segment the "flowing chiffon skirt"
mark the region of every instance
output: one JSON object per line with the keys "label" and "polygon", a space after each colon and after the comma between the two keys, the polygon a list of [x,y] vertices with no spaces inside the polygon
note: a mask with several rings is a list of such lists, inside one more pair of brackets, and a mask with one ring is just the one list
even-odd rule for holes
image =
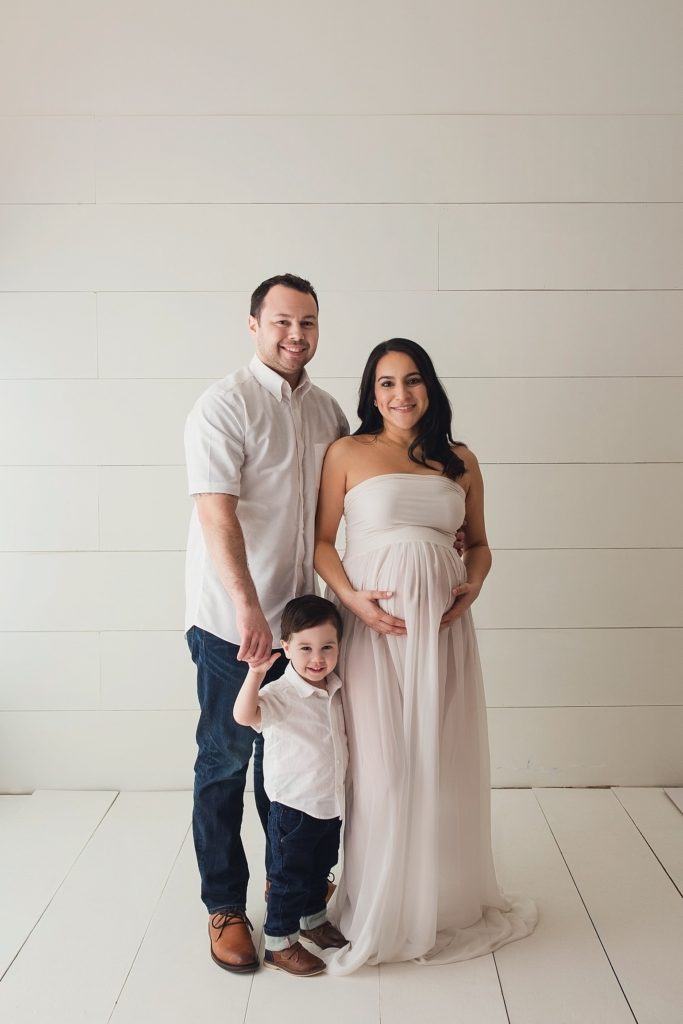
{"label": "flowing chiffon skirt", "polygon": [[530,900],[501,894],[496,879],[491,850],[489,755],[484,694],[476,639],[469,611],[440,633],[439,620],[453,602],[451,589],[467,579],[464,564],[453,548],[454,533],[464,518],[464,493],[458,484],[438,475],[390,474],[369,479],[348,492],[345,505],[347,544],[344,567],[354,589],[394,591],[383,607],[406,621],[407,637],[382,637],[346,611],[340,664],[351,767],[347,791],[343,871],[329,914],[352,945],[325,957],[331,974],[347,974],[364,964],[409,960],[437,964],[475,957],[531,933],[536,923],[536,908]]}

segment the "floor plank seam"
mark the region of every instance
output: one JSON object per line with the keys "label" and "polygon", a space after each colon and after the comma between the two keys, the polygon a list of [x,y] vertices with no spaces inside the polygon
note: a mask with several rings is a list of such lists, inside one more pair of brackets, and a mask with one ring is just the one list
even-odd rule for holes
{"label": "floor plank seam", "polygon": [[377,1014],[378,1024],[382,1024],[382,1001],[381,997],[382,983],[382,966],[381,963],[377,965]]}
{"label": "floor plank seam", "polygon": [[565,855],[548,819],[543,807],[536,796],[535,788],[532,790],[551,834],[577,892],[589,920],[615,978],[617,983],[635,1023],[638,1024],[637,1018],[626,993],[613,963],[609,955],[575,878]]}
{"label": "floor plank seam", "polygon": [[[265,969],[261,962],[261,966],[251,975],[249,983],[249,988],[245,1005],[244,1013],[241,1024],[246,1024],[248,1018],[252,995],[254,990],[254,985],[257,974],[261,969]],[[260,933],[258,941],[255,945],[260,961],[263,954],[262,951],[262,947],[263,935]]]}
{"label": "floor plank seam", "polygon": [[496,973],[502,998],[504,1010],[508,1024],[511,1024],[511,1020],[507,1005],[507,1003],[503,986],[496,958],[496,952],[495,950],[491,953]]}
{"label": "floor plank seam", "polygon": [[0,983],[4,980],[24,947],[56,897],[90,843],[93,837],[121,794],[117,791],[114,797],[86,839],[78,853],[69,866],[63,877],[16,951],[6,968],[0,975]]}
{"label": "floor plank seam", "polygon": [[110,1024],[111,1021],[134,966],[138,958],[141,949],[162,899],[179,858],[191,826],[188,824],[180,842],[156,902],[153,908],[146,926],[141,937],[122,983],[114,1001],[111,1011],[107,1019],[107,1024]]}
{"label": "floor plank seam", "polygon": [[619,803],[650,850],[654,857],[661,867],[663,871],[667,876],[678,893],[683,899],[683,891],[669,872],[667,868],[641,829],[636,821],[630,813],[628,809],[621,801],[615,788],[613,786],[612,791]]}
{"label": "floor plank seam", "polygon": [[254,972],[250,980],[248,993],[245,1005],[244,1013],[241,1024],[246,1024],[247,1019],[249,1014],[249,1009],[254,986],[255,974],[258,972]]}

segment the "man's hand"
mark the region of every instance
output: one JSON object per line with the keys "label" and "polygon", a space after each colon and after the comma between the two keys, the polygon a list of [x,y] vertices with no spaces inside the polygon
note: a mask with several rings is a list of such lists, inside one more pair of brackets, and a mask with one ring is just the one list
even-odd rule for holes
{"label": "man's hand", "polygon": [[452,590],[455,600],[450,609],[443,615],[439,627],[440,631],[447,627],[454,621],[464,614],[478,596],[481,590],[481,584],[465,583],[456,587]]}
{"label": "man's hand", "polygon": [[352,597],[344,601],[347,608],[368,626],[380,635],[406,635],[405,621],[389,614],[381,609],[378,604],[379,600],[387,599],[393,596],[393,592],[370,591],[355,591]]}
{"label": "man's hand", "polygon": [[236,608],[236,622],[241,642],[237,657],[237,661],[248,661],[251,667],[256,667],[271,657],[273,636],[261,609],[259,605],[245,605]]}

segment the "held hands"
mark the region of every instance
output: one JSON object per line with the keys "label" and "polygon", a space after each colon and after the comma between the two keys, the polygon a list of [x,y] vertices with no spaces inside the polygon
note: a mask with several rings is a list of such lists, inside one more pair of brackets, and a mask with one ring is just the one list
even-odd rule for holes
{"label": "held hands", "polygon": [[248,671],[235,701],[233,711],[233,717],[238,724],[255,728],[260,728],[261,722],[261,711],[258,701],[258,696],[260,687],[266,674],[273,664],[279,659],[281,651],[269,652],[267,657],[262,660],[257,664],[250,662]]}
{"label": "held hands", "polygon": [[280,650],[273,652],[271,656],[265,660],[258,663],[249,662],[250,670],[251,673],[261,678],[265,677],[268,671],[282,655]]}
{"label": "held hands", "polygon": [[369,627],[381,635],[406,635],[405,621],[391,615],[380,608],[378,602],[393,596],[393,592],[383,591],[354,591],[351,597],[344,601],[347,608]]}
{"label": "held hands", "polygon": [[236,609],[236,623],[241,642],[237,657],[237,661],[248,661],[251,667],[256,667],[267,661],[271,656],[273,636],[261,609],[258,605],[245,605]]}
{"label": "held hands", "polygon": [[478,596],[481,590],[481,584],[465,583],[453,588],[452,592],[455,598],[454,602],[449,610],[443,615],[439,627],[440,631],[447,627],[454,621],[464,614]]}

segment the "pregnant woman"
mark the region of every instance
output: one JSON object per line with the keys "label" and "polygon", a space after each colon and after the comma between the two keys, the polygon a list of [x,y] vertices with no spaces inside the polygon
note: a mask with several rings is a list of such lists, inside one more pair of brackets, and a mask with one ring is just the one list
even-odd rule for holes
{"label": "pregnant woman", "polygon": [[[483,954],[533,931],[537,915],[532,901],[507,898],[498,889],[491,852],[489,762],[485,703],[476,640],[469,607],[476,598],[492,563],[484,526],[482,478],[473,452],[452,440],[450,404],[427,353],[413,341],[396,338],[376,346],[367,361],[359,392],[359,431],[332,444],[325,459],[319,496],[315,566],[343,609],[344,643],[340,664],[351,766],[346,818],[343,873],[332,914],[352,946],[328,958],[329,973],[347,974],[364,964],[414,959],[424,963],[446,963]],[[346,551],[342,563],[334,546],[341,516],[346,524]],[[466,536],[462,560],[453,548],[455,533],[463,523]]]}

